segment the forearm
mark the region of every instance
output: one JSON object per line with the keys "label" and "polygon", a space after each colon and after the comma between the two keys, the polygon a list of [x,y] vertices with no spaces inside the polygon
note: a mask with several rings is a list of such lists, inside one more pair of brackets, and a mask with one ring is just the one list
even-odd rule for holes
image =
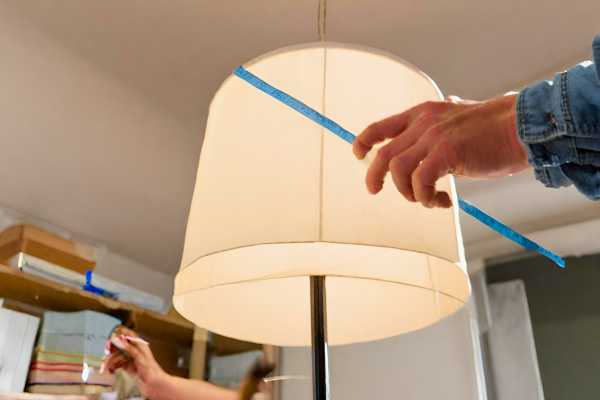
{"label": "forearm", "polygon": [[187,379],[167,375],[157,383],[148,396],[150,400],[238,400],[238,395],[236,391],[222,388],[204,381]]}

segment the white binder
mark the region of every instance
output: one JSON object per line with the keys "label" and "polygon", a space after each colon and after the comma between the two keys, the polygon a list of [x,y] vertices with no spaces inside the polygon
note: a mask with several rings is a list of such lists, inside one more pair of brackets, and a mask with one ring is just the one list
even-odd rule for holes
{"label": "white binder", "polygon": [[0,308],[0,392],[21,392],[24,390],[39,324],[39,318],[10,310]]}

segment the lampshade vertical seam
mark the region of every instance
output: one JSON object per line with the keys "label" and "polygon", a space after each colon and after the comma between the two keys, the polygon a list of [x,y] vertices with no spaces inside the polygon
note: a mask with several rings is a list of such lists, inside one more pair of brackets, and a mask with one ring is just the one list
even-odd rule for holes
{"label": "lampshade vertical seam", "polygon": [[430,256],[426,254],[426,260],[430,279],[432,288],[434,292],[435,305],[436,307],[438,321],[439,320],[441,319],[440,302],[439,297],[439,292],[437,282],[434,278],[431,266],[430,260]]}
{"label": "lampshade vertical seam", "polygon": [[[324,189],[324,150],[325,132],[325,128],[321,127],[320,134],[320,154],[319,177],[319,221],[318,219],[319,229],[318,238],[321,242],[323,238],[323,219],[324,203],[323,199],[324,195],[323,193]],[[327,72],[327,46],[323,45],[323,67],[322,82],[321,105],[322,114],[326,116],[326,94]]]}

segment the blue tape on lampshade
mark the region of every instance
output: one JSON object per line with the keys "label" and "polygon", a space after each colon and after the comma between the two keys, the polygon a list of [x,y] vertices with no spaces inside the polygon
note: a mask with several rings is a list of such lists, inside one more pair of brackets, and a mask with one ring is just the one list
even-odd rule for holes
{"label": "blue tape on lampshade", "polygon": [[[354,134],[344,128],[337,123],[297,99],[282,91],[272,86],[247,70],[242,66],[235,69],[234,74],[258,89],[298,112],[313,121],[330,131],[348,143],[352,144],[356,138]],[[489,215],[472,204],[458,197],[459,207],[463,211],[508,239],[516,243],[526,249],[534,251],[548,258],[561,268],[565,268],[565,261],[557,255],[522,235]]]}
{"label": "blue tape on lampshade", "polygon": [[233,73],[263,92],[278,100],[308,118],[332,132],[347,142],[351,144],[355,141],[355,135],[348,131],[332,120],[326,117],[314,109],[284,92],[270,85],[255,75],[246,70],[243,66],[239,66]]}
{"label": "blue tape on lampshade", "polygon": [[502,235],[526,249],[534,251],[548,258],[561,268],[565,268],[565,262],[562,258],[545,248],[522,235],[489,215],[469,202],[461,198],[458,198],[460,209]]}

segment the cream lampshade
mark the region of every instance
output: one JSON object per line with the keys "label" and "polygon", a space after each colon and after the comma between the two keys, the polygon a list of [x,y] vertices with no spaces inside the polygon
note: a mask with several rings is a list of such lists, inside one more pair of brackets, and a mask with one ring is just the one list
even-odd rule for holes
{"label": "cream lampshade", "polygon": [[[219,89],[211,103],[188,222],[181,269],[175,280],[174,305],[180,313],[198,325],[225,336],[282,346],[302,346],[311,344],[310,276],[325,276],[327,299],[327,336],[330,346],[375,340],[423,328],[457,311],[467,300],[470,292],[456,207],[451,209],[430,209],[405,201],[389,180],[378,196],[368,194],[363,183],[367,164],[354,159],[349,144],[235,76],[228,77]],[[414,67],[390,55],[360,47],[328,43],[319,43],[280,49],[244,65],[251,72],[357,133],[370,123],[428,100],[439,100],[442,96],[433,81]],[[437,186],[450,192],[454,205],[457,201],[452,177],[445,177]]]}

